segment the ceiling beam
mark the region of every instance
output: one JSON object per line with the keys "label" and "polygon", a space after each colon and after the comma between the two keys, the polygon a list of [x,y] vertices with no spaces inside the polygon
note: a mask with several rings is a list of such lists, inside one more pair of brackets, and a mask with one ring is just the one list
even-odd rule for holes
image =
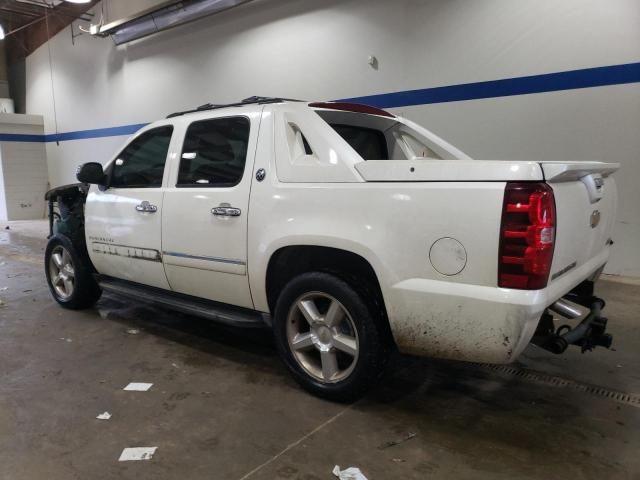
{"label": "ceiling beam", "polygon": [[[7,55],[9,64],[29,55],[52,37],[64,29],[75,20],[91,21],[93,15],[87,11],[96,6],[99,0],[92,0],[91,3],[59,5],[51,9],[41,6],[32,5],[34,11],[39,12],[37,16],[23,16],[21,22],[10,22],[10,26],[4,23],[5,31],[13,30],[17,32],[6,36],[7,46]],[[0,0],[0,9],[6,8],[7,0]],[[18,2],[10,2],[12,6]],[[46,16],[48,21],[44,21]],[[61,5],[65,7],[60,9]]]}

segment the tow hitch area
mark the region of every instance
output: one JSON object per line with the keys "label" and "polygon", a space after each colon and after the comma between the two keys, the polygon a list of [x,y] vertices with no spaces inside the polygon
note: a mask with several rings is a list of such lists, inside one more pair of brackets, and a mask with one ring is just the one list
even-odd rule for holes
{"label": "tow hitch area", "polygon": [[[571,344],[581,347],[582,352],[590,351],[599,346],[610,348],[612,343],[612,335],[605,333],[608,319],[600,315],[605,306],[605,301],[593,295],[593,282],[587,281],[582,284],[567,295],[550,306],[541,318],[540,322],[532,340],[535,345],[556,354],[562,354]],[[555,318],[571,320],[582,318],[576,326],[572,327],[566,323],[556,328]]]}

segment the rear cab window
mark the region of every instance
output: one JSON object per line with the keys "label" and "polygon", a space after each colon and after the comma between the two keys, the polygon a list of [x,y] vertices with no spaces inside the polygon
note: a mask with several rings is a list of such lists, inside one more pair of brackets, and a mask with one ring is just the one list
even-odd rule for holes
{"label": "rear cab window", "polygon": [[341,138],[353,148],[363,160],[386,160],[445,159],[431,148],[421,132],[402,122],[391,115],[386,116],[342,110],[322,109],[316,109],[316,113],[339,134]]}
{"label": "rear cab window", "polygon": [[384,132],[371,128],[346,124],[332,123],[331,126],[364,160],[389,159],[387,143]]}

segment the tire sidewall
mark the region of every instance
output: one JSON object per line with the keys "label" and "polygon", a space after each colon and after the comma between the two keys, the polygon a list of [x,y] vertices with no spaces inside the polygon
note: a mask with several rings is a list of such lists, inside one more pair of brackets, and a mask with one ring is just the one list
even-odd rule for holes
{"label": "tire sidewall", "polygon": [[[45,273],[48,285],[51,293],[56,302],[65,307],[73,309],[83,308],[90,305],[96,301],[99,296],[99,289],[92,275],[92,269],[82,257],[70,239],[63,235],[58,234],[51,238],[48,243],[45,252]],[[62,246],[69,254],[73,263],[74,271],[74,289],[72,294],[69,298],[63,299],[58,296],[52,284],[49,268],[52,251],[58,246]]]}
{"label": "tire sidewall", "polygon": [[[314,272],[302,274],[290,281],[281,292],[276,305],[274,320],[274,335],[277,348],[281,358],[296,380],[306,389],[317,395],[333,400],[348,401],[358,396],[365,390],[381,369],[383,354],[375,321],[369,307],[361,295],[356,292],[350,285],[337,277],[325,273]],[[289,346],[286,329],[290,308],[299,297],[309,292],[319,292],[329,294],[340,302],[349,313],[358,335],[358,356],[355,367],[347,379],[334,383],[324,383],[305,372],[296,359]]]}

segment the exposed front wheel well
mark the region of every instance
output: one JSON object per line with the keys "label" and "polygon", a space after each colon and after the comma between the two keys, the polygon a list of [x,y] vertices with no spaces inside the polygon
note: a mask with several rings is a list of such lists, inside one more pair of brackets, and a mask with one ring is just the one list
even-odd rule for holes
{"label": "exposed front wheel well", "polygon": [[287,283],[299,275],[309,272],[322,272],[331,274],[345,281],[369,301],[388,341],[392,344],[393,339],[389,326],[385,304],[377,276],[373,268],[368,261],[361,256],[349,251],[328,247],[305,245],[283,247],[275,252],[270,259],[266,277],[266,291],[270,311],[274,313],[276,303],[281,292]]}

